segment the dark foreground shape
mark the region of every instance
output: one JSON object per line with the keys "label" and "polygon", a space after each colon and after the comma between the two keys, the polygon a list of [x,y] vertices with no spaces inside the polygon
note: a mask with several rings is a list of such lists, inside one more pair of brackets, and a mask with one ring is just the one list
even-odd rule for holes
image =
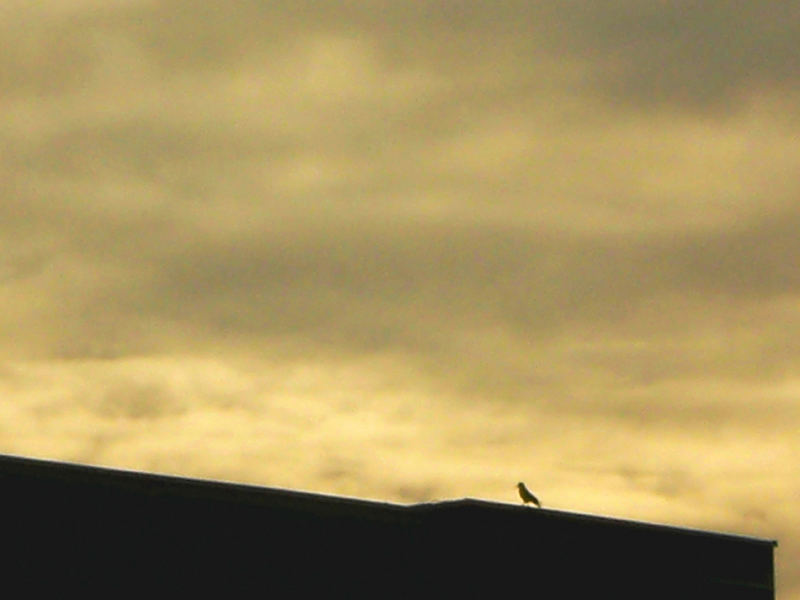
{"label": "dark foreground shape", "polygon": [[651,598],[773,600],[773,541],[662,526],[468,499],[407,506],[259,487],[123,471],[0,455],[0,505],[2,509],[2,538],[6,556],[0,563],[4,591],[24,584],[22,597],[37,597],[37,591],[55,588],[106,597],[142,593],[154,598],[218,593],[277,598],[329,597],[400,598],[493,598],[497,597],[578,598]]}

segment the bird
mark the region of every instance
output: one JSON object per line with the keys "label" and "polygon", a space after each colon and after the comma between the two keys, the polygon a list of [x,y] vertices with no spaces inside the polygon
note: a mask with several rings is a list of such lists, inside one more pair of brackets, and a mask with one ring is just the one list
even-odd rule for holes
{"label": "bird", "polygon": [[523,502],[523,504],[532,503],[541,509],[541,503],[533,493],[527,488],[523,482],[519,482],[516,487]]}

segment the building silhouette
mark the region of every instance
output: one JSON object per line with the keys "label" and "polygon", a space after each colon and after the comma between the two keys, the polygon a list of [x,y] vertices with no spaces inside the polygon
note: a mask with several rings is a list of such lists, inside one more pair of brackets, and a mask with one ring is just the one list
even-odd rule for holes
{"label": "building silhouette", "polygon": [[761,600],[774,599],[773,541],[470,499],[407,506],[294,491],[126,471],[0,455],[0,503],[3,509],[2,537],[8,558],[0,561],[3,584],[8,588],[22,586],[28,598],[47,588],[114,597],[123,594],[190,598],[212,594],[286,598],[324,597],[365,598],[498,598],[510,593],[515,598],[655,598]]}

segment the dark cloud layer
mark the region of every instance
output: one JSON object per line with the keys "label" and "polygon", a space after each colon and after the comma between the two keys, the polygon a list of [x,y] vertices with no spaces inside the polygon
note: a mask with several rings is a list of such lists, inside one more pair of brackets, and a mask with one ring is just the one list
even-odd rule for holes
{"label": "dark cloud layer", "polygon": [[[51,258],[51,269],[28,276],[41,278],[53,302],[49,318],[57,322],[51,352],[75,356],[82,344],[91,357],[99,351],[95,345],[109,344],[108,352],[141,352],[143,346],[172,347],[153,332],[167,322],[182,339],[199,334],[211,345],[220,340],[294,339],[307,349],[317,346],[357,354],[397,350],[455,368],[456,359],[467,373],[477,367],[458,355],[460,335],[495,328],[522,344],[541,349],[568,336],[594,340],[607,336],[662,344],[661,350],[630,349],[636,361],[626,360],[617,348],[599,349],[580,357],[580,363],[658,378],[706,374],[733,377],[770,377],[798,368],[797,313],[788,307],[774,312],[769,305],[797,294],[799,282],[791,258],[800,254],[797,238],[798,215],[790,213],[715,234],[700,233],[641,237],[580,237],[521,228],[413,223],[361,223],[332,217],[323,225],[264,229],[214,240],[188,228],[154,227],[152,221],[106,221],[98,232],[86,224]],[[509,383],[509,355],[482,356],[479,350],[475,358]],[[712,336],[730,340],[731,346],[708,350],[703,341]],[[524,388],[532,374],[522,372],[518,384]],[[80,277],[82,269],[94,269],[97,277]],[[80,224],[81,214],[68,220]]]}
{"label": "dark cloud layer", "polygon": [[726,109],[763,88],[798,88],[800,15],[792,2],[773,2],[767,7],[726,1],[670,3],[621,0],[599,4],[594,2],[470,2],[300,2],[290,3],[175,1],[152,3],[125,3],[120,9],[94,7],[32,26],[32,20],[21,20],[25,28],[7,18],[2,66],[3,80],[16,92],[52,93],[82,87],[109,49],[102,40],[123,40],[143,54],[167,76],[207,69],[226,69],[254,56],[271,54],[302,43],[302,36],[325,34],[362,37],[378,45],[387,64],[419,63],[448,72],[479,72],[503,61],[506,89],[534,84],[540,75],[536,67],[543,58],[581,62],[588,74],[585,85],[607,94],[612,101],[649,107],[661,105],[694,108]]}

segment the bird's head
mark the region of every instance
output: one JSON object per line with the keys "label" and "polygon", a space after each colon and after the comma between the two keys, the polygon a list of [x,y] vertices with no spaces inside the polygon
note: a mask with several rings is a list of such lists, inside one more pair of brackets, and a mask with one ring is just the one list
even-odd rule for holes
{"label": "bird's head", "polygon": [[524,483],[522,482],[518,482],[516,485],[517,489],[522,489],[524,487]]}

